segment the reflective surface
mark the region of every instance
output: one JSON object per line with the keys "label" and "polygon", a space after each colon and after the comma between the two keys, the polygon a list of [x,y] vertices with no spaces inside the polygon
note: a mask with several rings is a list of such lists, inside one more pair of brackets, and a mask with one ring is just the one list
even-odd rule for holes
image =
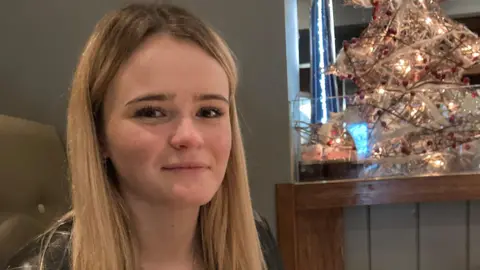
{"label": "reflective surface", "polygon": [[330,112],[328,121],[324,124],[320,123],[312,123],[310,116],[311,104],[320,101],[304,98],[292,102],[292,110],[297,112],[294,116],[295,121],[294,128],[298,146],[297,161],[299,168],[299,181],[322,180],[333,180],[359,178],[373,178],[393,176],[410,176],[479,171],[480,161],[480,147],[479,143],[480,133],[480,86],[454,87],[419,88],[406,93],[375,92],[369,93],[358,92],[353,95],[330,99],[326,101],[343,104],[341,112]]}

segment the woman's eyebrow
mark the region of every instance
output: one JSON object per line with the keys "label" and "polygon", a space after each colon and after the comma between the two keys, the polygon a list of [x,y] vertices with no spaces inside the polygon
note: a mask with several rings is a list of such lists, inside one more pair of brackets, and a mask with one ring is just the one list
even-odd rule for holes
{"label": "woman's eyebrow", "polygon": [[175,98],[175,94],[168,94],[162,93],[159,93],[155,94],[148,94],[138,97],[135,98],[129,101],[125,104],[126,106],[131,104],[140,102],[149,101],[164,101],[171,100]]}
{"label": "woman's eyebrow", "polygon": [[226,102],[227,104],[231,104],[230,103],[228,99],[222,95],[218,94],[200,94],[195,97],[196,100],[203,100],[201,101],[208,100],[218,100]]}

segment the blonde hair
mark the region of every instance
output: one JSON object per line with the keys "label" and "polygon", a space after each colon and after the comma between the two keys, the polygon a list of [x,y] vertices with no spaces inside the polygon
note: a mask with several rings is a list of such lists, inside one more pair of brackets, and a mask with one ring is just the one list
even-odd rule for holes
{"label": "blonde hair", "polygon": [[104,167],[100,149],[101,118],[104,97],[120,67],[146,38],[155,34],[165,34],[197,45],[214,58],[224,69],[229,79],[231,106],[232,148],[225,178],[219,190],[208,204],[201,207],[199,219],[199,229],[204,263],[208,270],[260,270],[266,268],[256,229],[249,191],[243,145],[236,111],[235,98],[237,83],[237,70],[233,55],[224,41],[218,34],[198,18],[181,8],[172,5],[160,4],[131,4],[123,8],[108,14],[98,23],[81,56],[73,81],[68,109],[67,144],[72,186],[72,198],[73,210],[66,216],[74,219],[72,231],[71,256],[72,270],[104,270],[135,269],[137,265],[134,256],[131,231],[122,199]]}

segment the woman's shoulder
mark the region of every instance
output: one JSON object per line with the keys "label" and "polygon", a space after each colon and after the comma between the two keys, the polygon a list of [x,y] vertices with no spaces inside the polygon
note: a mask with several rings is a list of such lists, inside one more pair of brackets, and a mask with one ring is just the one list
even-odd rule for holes
{"label": "woman's shoulder", "polygon": [[44,270],[69,270],[69,251],[72,223],[70,220],[61,223],[54,229],[34,239],[17,252],[15,256],[10,259],[6,267],[6,270],[39,270],[41,259],[43,255]]}
{"label": "woman's shoulder", "polygon": [[[45,270],[69,270],[70,242],[71,237],[72,221],[69,220],[64,222],[51,232],[45,234],[33,240],[20,250],[8,263],[6,270],[39,270],[39,266],[42,255],[44,254],[44,262]],[[255,212],[255,222],[265,260],[269,269],[276,270],[284,270],[283,265],[277,243],[269,225],[265,218]]]}
{"label": "woman's shoulder", "polygon": [[277,242],[269,225],[266,219],[260,215],[256,212],[254,212],[256,226],[262,248],[263,253],[265,261],[267,265],[268,269],[277,270],[282,270],[284,269],[282,260],[278,246]]}

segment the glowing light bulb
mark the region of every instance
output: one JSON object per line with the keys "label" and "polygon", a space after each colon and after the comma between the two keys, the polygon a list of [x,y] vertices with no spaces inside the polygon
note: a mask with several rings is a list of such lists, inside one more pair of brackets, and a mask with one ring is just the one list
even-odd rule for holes
{"label": "glowing light bulb", "polygon": [[341,139],[339,138],[338,138],[334,141],[338,144],[340,144],[341,143]]}
{"label": "glowing light bulb", "polygon": [[451,101],[448,105],[448,108],[451,110],[455,108],[455,104],[452,102]]}
{"label": "glowing light bulb", "polygon": [[378,93],[380,94],[384,94],[385,93],[385,89],[382,87],[378,89]]}
{"label": "glowing light bulb", "polygon": [[421,54],[417,54],[416,59],[417,62],[423,62],[424,60],[423,56]]}
{"label": "glowing light bulb", "polygon": [[480,55],[480,53],[478,52],[474,52],[473,54],[472,52],[472,57],[479,57]]}
{"label": "glowing light bulb", "polygon": [[444,164],[445,163],[441,160],[435,160],[433,163],[434,166],[438,168],[438,167],[442,167]]}
{"label": "glowing light bulb", "polygon": [[411,66],[407,66],[405,70],[405,74],[409,73],[411,70],[412,69]]}
{"label": "glowing light bulb", "polygon": [[425,20],[425,21],[427,24],[431,24],[432,23],[432,19],[429,17],[428,16]]}
{"label": "glowing light bulb", "polygon": [[441,27],[437,30],[438,34],[445,34],[446,32],[446,30],[442,27]]}
{"label": "glowing light bulb", "polygon": [[399,72],[404,72],[406,67],[406,61],[404,59],[400,59],[398,63],[395,66],[396,70]]}

